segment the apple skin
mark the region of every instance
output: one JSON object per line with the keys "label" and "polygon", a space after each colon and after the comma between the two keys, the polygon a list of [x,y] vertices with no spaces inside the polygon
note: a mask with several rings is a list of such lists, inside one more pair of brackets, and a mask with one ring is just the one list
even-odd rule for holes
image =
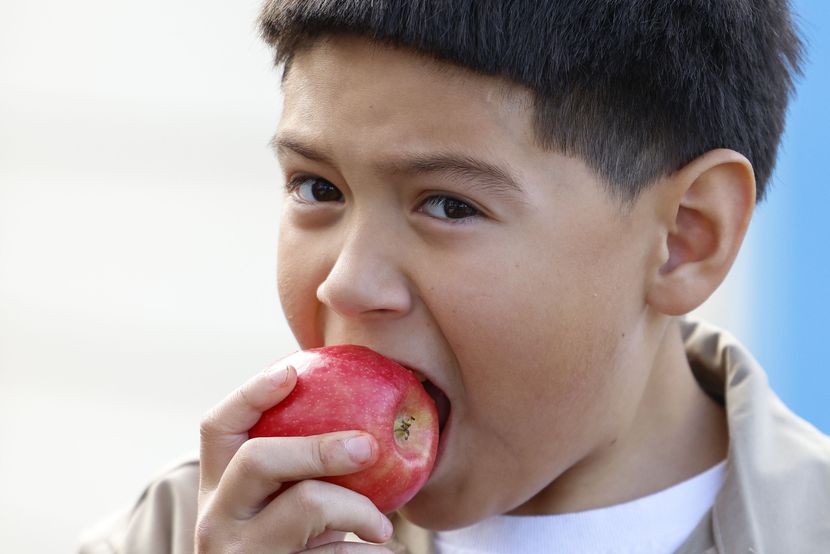
{"label": "apple skin", "polygon": [[348,488],[366,496],[385,514],[398,509],[411,499],[428,479],[436,458],[439,435],[438,417],[435,403],[412,372],[393,361],[366,347],[354,345],[336,345],[296,352],[280,362],[293,366],[298,372],[296,387],[281,403],[263,413],[260,419],[249,431],[249,438],[262,437],[307,436],[346,430],[363,430],[373,435],[379,446],[379,458],[371,467],[348,475],[325,477],[320,479]]}

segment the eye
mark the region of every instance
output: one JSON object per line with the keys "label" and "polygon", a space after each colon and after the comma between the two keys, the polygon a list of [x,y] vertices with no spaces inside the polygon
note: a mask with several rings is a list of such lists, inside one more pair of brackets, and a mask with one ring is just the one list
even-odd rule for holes
{"label": "eye", "polygon": [[343,202],[343,194],[336,186],[324,179],[316,177],[306,176],[300,176],[292,179],[286,184],[286,188],[289,193],[295,195],[297,199],[305,203],[326,202]]}
{"label": "eye", "polygon": [[442,195],[433,195],[426,199],[420,210],[432,217],[439,219],[450,220],[463,220],[480,216],[480,211],[470,204],[462,200],[448,196]]}

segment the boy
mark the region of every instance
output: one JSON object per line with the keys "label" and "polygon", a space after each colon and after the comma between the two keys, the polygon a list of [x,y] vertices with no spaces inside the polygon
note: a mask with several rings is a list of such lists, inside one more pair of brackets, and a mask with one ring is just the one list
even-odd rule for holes
{"label": "boy", "polygon": [[[769,179],[801,50],[785,0],[750,1],[510,2],[272,0],[262,10],[263,33],[283,65],[284,110],[274,142],[287,185],[279,248],[279,288],[285,314],[302,349],[337,343],[365,344],[417,371],[440,389],[451,407],[442,414],[440,454],[429,481],[411,502],[387,520],[364,496],[313,478],[356,471],[374,462],[378,444],[360,431],[299,438],[245,440],[260,414],[286,397],[297,379],[294,369],[280,365],[252,378],[204,418],[200,459],[177,467],[152,484],[135,508],[85,545],[85,552],[439,552],[673,552],[694,553],[825,552],[830,550],[830,441],[785,409],[768,388],[760,367],[728,333],[680,317],[699,306],[720,284],[735,259],[755,206]],[[301,482],[275,497],[283,481]],[[365,542],[343,542],[347,532]]]}

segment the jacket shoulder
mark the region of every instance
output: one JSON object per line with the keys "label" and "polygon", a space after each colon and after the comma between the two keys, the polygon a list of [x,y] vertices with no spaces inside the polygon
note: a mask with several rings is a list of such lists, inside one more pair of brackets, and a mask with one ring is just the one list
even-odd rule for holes
{"label": "jacket shoulder", "polygon": [[175,463],[151,481],[133,505],[104,519],[81,535],[80,554],[127,554],[153,552],[157,553],[188,554],[193,552],[193,539],[195,528],[199,480],[198,458],[189,457]]}

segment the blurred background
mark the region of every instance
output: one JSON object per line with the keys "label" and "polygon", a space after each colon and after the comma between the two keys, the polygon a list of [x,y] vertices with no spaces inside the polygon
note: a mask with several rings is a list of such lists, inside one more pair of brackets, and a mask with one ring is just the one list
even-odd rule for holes
{"label": "blurred background", "polygon": [[[0,542],[7,553],[72,552],[80,529],[136,499],[146,481],[174,459],[197,450],[199,417],[250,375],[295,348],[280,312],[275,285],[275,252],[280,183],[277,166],[267,146],[279,116],[278,79],[267,50],[258,40],[254,22],[260,1],[180,0],[41,2],[0,1]],[[830,6],[821,0],[795,0],[810,57],[793,106],[772,191],[757,212],[741,256],[727,281],[699,312],[708,319],[730,329],[763,363],[775,388],[791,408],[825,432],[830,432],[830,377],[825,352],[830,340],[830,234],[825,213],[830,202],[827,172],[830,83]]]}

